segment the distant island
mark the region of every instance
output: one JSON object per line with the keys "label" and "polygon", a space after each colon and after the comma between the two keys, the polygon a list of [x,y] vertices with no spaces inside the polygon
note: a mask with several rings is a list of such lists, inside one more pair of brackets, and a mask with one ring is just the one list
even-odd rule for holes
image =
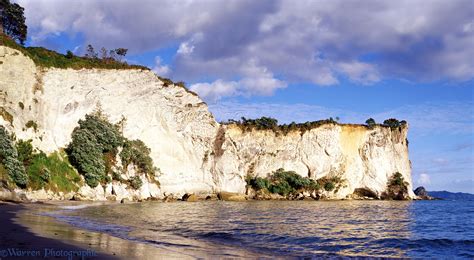
{"label": "distant island", "polygon": [[474,194],[459,192],[439,191],[428,191],[429,196],[446,200],[466,200],[473,201],[474,199]]}

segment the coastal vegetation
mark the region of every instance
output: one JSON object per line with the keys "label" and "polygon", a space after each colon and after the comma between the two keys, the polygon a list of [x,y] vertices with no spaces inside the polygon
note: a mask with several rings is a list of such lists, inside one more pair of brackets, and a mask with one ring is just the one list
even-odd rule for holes
{"label": "coastal vegetation", "polygon": [[[153,176],[155,172],[150,154],[150,149],[140,140],[129,140],[120,133],[120,124],[115,125],[109,122],[107,118],[100,110],[93,114],[86,115],[85,119],[79,121],[79,126],[74,129],[72,135],[72,140],[66,150],[72,164],[84,177],[87,184],[92,187],[96,187],[100,183],[106,183],[112,180],[121,180],[120,173],[112,171],[112,167],[116,164],[115,159],[118,154],[125,169],[131,162],[137,167],[138,173],[144,174],[148,176]],[[130,180],[131,187],[140,187],[142,182],[138,180]]]}
{"label": "coastal vegetation", "polygon": [[387,183],[387,187],[386,191],[382,193],[381,197],[382,199],[393,200],[404,200],[408,198],[408,187],[409,183],[404,180],[404,178],[401,173],[397,172],[395,172],[390,178]]}
{"label": "coastal vegetation", "polygon": [[109,55],[104,58],[86,56],[86,57],[75,56],[71,51],[65,55],[40,47],[25,47],[17,43],[5,34],[0,34],[0,44],[17,50],[33,60],[36,65],[46,68],[55,67],[53,68],[90,69],[94,68],[101,69],[133,69],[150,70],[147,67],[139,65],[132,65],[128,64],[124,61],[114,59]]}
{"label": "coastal vegetation", "polygon": [[248,176],[246,177],[247,186],[258,192],[278,194],[287,198],[294,198],[299,194],[303,192],[313,193],[324,190],[337,192],[337,191],[344,181],[338,177],[326,177],[315,180],[307,177],[303,177],[293,171],[287,171],[281,168],[273,172],[271,176],[265,178]]}
{"label": "coastal vegetation", "polygon": [[[25,171],[25,167],[19,159],[18,152],[15,146],[13,141],[14,137],[9,134],[3,126],[0,126],[0,164],[4,170],[11,181],[16,185],[21,188],[26,188],[28,181],[28,177]],[[7,183],[8,186],[8,180]]]}
{"label": "coastal vegetation", "polygon": [[[255,119],[249,119],[242,116],[240,120],[230,119],[220,123],[226,125],[235,125],[239,127],[242,131],[247,132],[254,130],[271,130],[278,134],[282,134],[287,135],[289,132],[296,131],[304,132],[324,125],[330,124],[345,125],[338,122],[339,118],[337,117],[314,121],[309,121],[302,123],[298,123],[292,122],[288,124],[278,124],[278,120],[274,118],[270,117],[263,117]],[[383,124],[377,124],[373,118],[366,119],[365,125],[360,125],[372,129],[376,126],[389,127],[393,130],[407,124],[404,120],[400,121],[394,118],[391,118],[384,121]]]}
{"label": "coastal vegetation", "polygon": [[331,117],[327,119],[302,123],[297,123],[293,122],[289,124],[278,124],[278,120],[274,118],[268,117],[263,117],[255,119],[248,119],[243,117],[239,120],[235,120],[231,119],[221,124],[232,125],[236,125],[244,131],[261,130],[271,130],[277,133],[287,134],[293,131],[299,131],[303,132],[326,124],[339,124],[336,120]]}

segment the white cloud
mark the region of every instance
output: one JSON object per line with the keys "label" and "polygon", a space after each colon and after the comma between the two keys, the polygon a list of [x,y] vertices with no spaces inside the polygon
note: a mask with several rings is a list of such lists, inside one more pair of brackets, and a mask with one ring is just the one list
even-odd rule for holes
{"label": "white cloud", "polygon": [[168,65],[163,65],[162,63],[162,59],[158,56],[156,56],[155,59],[155,64],[153,68],[152,67],[152,71],[156,73],[157,75],[162,76],[167,76],[171,71],[171,70]]}
{"label": "white cloud", "polygon": [[427,185],[431,184],[431,179],[430,175],[429,175],[426,173],[421,173],[418,178],[417,181],[418,185]]}
{"label": "white cloud", "polygon": [[355,82],[367,85],[369,85],[377,82],[381,80],[379,73],[374,65],[366,63],[355,61],[349,62],[342,62],[337,65],[338,69],[342,72],[349,77],[349,79]]}
{"label": "white cloud", "polygon": [[[189,1],[162,0],[158,6],[154,0],[142,0],[139,5],[133,1],[119,0],[85,1],[40,0],[35,1],[17,0],[25,7],[29,33],[35,44],[49,44],[47,37],[63,32],[70,34],[81,34],[87,43],[111,49],[121,47],[129,48],[131,54],[154,50],[180,43],[171,73],[173,78],[191,82],[199,81],[204,76],[229,82],[239,78],[245,78],[243,67],[251,60],[289,82],[306,82],[324,86],[338,84],[342,76],[361,84],[371,84],[386,78],[404,78],[415,81],[449,80],[460,81],[471,80],[474,76],[474,34],[472,18],[471,0],[460,0],[444,1],[440,0],[362,1],[329,0],[313,1],[309,0],[253,1],[228,0],[224,3],[215,0]],[[251,94],[271,93],[272,86],[268,91],[246,92]],[[263,84],[278,85],[277,82],[264,81]]]}
{"label": "white cloud", "polygon": [[184,43],[181,43],[177,51],[177,54],[187,55],[192,53],[194,49],[194,46],[187,42],[182,42]]}
{"label": "white cloud", "polygon": [[221,79],[217,80],[212,83],[197,83],[190,86],[191,90],[196,92],[205,100],[214,102],[224,97],[240,95],[241,96],[261,95],[266,96],[271,95],[278,89],[284,88],[287,86],[286,82],[280,80],[274,77],[274,75],[266,67],[258,66],[254,61],[250,61],[241,67],[239,71],[243,78],[237,81],[225,81]]}
{"label": "white cloud", "polygon": [[190,86],[190,90],[191,90],[197,93],[206,100],[211,101],[216,101],[223,97],[236,95],[238,87],[238,83],[234,81],[228,82],[221,80],[217,80],[211,83],[197,83]]}

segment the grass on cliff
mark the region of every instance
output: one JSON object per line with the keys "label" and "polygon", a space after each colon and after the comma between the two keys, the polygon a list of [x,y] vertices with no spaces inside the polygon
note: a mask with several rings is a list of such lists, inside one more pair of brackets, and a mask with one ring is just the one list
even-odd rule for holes
{"label": "grass on cliff", "polygon": [[4,34],[0,34],[0,45],[6,46],[17,50],[29,57],[34,61],[36,65],[47,68],[51,67],[68,69],[66,68],[77,69],[90,69],[94,68],[103,69],[135,69],[150,70],[147,67],[138,65],[130,65],[124,62],[113,60],[103,60],[96,58],[89,58],[74,56],[70,57],[41,47],[24,47],[18,44],[13,40]]}
{"label": "grass on cliff", "polygon": [[28,186],[34,190],[38,190],[42,188],[56,192],[66,192],[77,191],[82,184],[81,177],[70,164],[67,155],[63,152],[56,152],[48,156],[43,153],[35,154],[27,168],[29,179],[29,184]]}

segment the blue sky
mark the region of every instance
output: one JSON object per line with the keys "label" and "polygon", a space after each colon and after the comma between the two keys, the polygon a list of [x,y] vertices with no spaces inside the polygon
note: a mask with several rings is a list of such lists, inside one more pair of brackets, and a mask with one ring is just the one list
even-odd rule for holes
{"label": "blue sky", "polygon": [[101,1],[17,0],[25,9],[29,32],[28,45],[42,46],[62,52],[70,50],[81,56],[87,43],[109,49],[121,47],[129,49],[128,62],[146,65],[162,76],[185,82],[206,101],[218,120],[245,117],[273,116],[281,122],[316,120],[331,117],[340,117],[342,122],[362,123],[371,116],[379,122],[391,117],[408,120],[410,127],[409,136],[414,186],[423,185],[429,190],[442,190],[474,192],[474,9],[470,0],[342,1],[249,1],[245,0],[227,1],[143,1],[107,0]]}

